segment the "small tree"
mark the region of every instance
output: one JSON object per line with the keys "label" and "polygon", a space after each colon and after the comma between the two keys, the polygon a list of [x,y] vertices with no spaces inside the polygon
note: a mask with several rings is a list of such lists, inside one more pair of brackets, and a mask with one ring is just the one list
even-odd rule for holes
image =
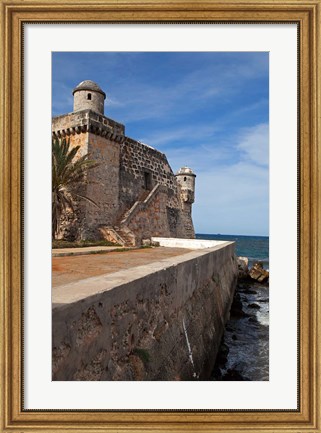
{"label": "small tree", "polygon": [[98,207],[94,201],[85,195],[80,194],[79,189],[80,185],[88,183],[86,176],[87,171],[100,165],[95,161],[89,159],[89,153],[78,158],[76,156],[81,146],[70,147],[70,140],[62,139],[61,141],[57,139],[53,139],[52,144],[52,237],[54,240],[59,230],[60,220],[62,215],[68,208],[74,214],[74,204],[77,199],[83,199],[93,204]]}

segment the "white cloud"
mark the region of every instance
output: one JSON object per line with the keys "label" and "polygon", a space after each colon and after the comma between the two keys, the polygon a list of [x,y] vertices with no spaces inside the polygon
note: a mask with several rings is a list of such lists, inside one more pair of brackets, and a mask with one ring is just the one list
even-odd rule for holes
{"label": "white cloud", "polygon": [[184,166],[189,166],[196,174],[205,173],[212,169],[214,170],[218,166],[222,166],[227,164],[231,156],[230,148],[223,148],[219,149],[214,147],[210,147],[206,144],[199,144],[193,147],[187,146],[166,150],[165,153],[174,172],[175,172],[180,168]]}
{"label": "white cloud", "polygon": [[268,132],[268,124],[259,124],[249,128],[243,128],[224,138],[225,142],[196,144],[192,146],[172,147],[165,151],[174,172],[182,166],[186,165],[192,168],[196,174],[196,199],[193,209],[193,219],[197,233],[257,234],[268,235],[269,207]]}
{"label": "white cloud", "polygon": [[[217,163],[223,164],[228,167],[240,161],[242,161],[248,164],[267,166],[269,155],[269,129],[268,124],[260,124],[247,128],[242,128],[230,130],[224,125],[224,121],[219,121],[210,126],[206,125],[200,125],[196,127],[193,125],[169,131],[161,132],[141,140],[157,147],[162,147],[173,167],[177,167],[186,164],[192,164],[198,170],[205,171],[211,168],[214,170]],[[172,144],[176,141],[183,143],[183,145],[177,146]]]}
{"label": "white cloud", "polygon": [[[194,205],[193,215],[196,231],[200,233],[255,234],[268,234],[269,214],[269,181],[268,158],[269,151],[268,124],[259,124],[249,128],[242,128],[227,139],[230,145],[234,141],[234,145],[226,146],[234,152],[234,157],[229,160],[224,158],[220,161],[219,157],[215,157],[215,152],[202,153],[201,149],[194,149],[193,159],[196,164],[196,201]],[[216,150],[219,155],[222,149],[224,154],[224,146]],[[231,157],[231,153],[226,153],[226,157]],[[202,168],[199,172],[197,167]]]}
{"label": "white cloud", "polygon": [[244,129],[241,135],[236,147],[241,153],[241,157],[246,160],[250,160],[257,164],[264,165],[268,165],[269,155],[269,128],[268,124],[264,123],[265,124],[260,124],[253,127]]}
{"label": "white cloud", "polygon": [[[215,125],[210,125],[206,124],[204,125],[186,125],[172,129],[160,130],[153,132],[153,134],[142,138],[141,141],[150,143],[153,146],[163,146],[167,144],[171,144],[178,141],[186,142],[190,142],[192,140],[196,140],[196,136],[203,140],[211,138],[215,132],[219,130]],[[200,144],[195,141],[195,145],[200,146]]]}
{"label": "white cloud", "polygon": [[216,165],[213,170],[201,173],[196,177],[196,200],[193,206],[193,218],[196,231],[200,233],[250,234],[267,234],[268,229],[269,177],[268,168],[261,166],[256,166],[250,163],[241,162],[229,166],[229,167]]}

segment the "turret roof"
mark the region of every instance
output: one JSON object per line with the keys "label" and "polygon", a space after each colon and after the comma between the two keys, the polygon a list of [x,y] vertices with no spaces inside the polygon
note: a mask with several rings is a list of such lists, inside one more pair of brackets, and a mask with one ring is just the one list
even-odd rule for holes
{"label": "turret roof", "polygon": [[104,97],[104,99],[106,98],[106,94],[105,93],[100,87],[98,84],[90,80],[86,80],[81,82],[73,89],[73,94],[78,91],[83,90],[88,90],[97,92],[101,93]]}
{"label": "turret roof", "polygon": [[192,172],[194,171],[190,168],[185,166],[181,168],[180,168],[177,173],[176,176],[179,175],[188,175],[197,176]]}

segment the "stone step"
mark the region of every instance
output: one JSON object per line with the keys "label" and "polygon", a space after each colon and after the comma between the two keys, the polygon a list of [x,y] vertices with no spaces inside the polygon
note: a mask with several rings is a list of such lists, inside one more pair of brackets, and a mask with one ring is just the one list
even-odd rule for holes
{"label": "stone step", "polygon": [[136,204],[137,203],[142,202],[147,198],[151,191],[147,190],[149,191],[144,191],[140,197],[130,208],[126,210],[118,220],[117,224],[118,225],[113,227],[117,228],[115,227],[119,228],[119,224],[120,225],[124,222],[125,222],[130,213],[132,209]]}
{"label": "stone step", "polygon": [[132,238],[131,237],[129,233],[128,235],[128,232],[118,227],[114,226],[113,228],[114,230],[118,235],[124,242],[124,246],[133,246]]}

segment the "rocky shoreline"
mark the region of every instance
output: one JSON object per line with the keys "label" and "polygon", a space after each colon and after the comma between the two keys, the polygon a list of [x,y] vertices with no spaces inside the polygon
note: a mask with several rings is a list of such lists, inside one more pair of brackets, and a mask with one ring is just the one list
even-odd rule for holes
{"label": "rocky shoreline", "polygon": [[258,381],[269,380],[269,272],[263,268],[262,262],[255,262],[251,268],[248,267],[248,259],[243,257],[238,257],[239,273],[238,282],[230,312],[230,318],[226,325],[225,330],[217,357],[211,380],[218,381]]}

